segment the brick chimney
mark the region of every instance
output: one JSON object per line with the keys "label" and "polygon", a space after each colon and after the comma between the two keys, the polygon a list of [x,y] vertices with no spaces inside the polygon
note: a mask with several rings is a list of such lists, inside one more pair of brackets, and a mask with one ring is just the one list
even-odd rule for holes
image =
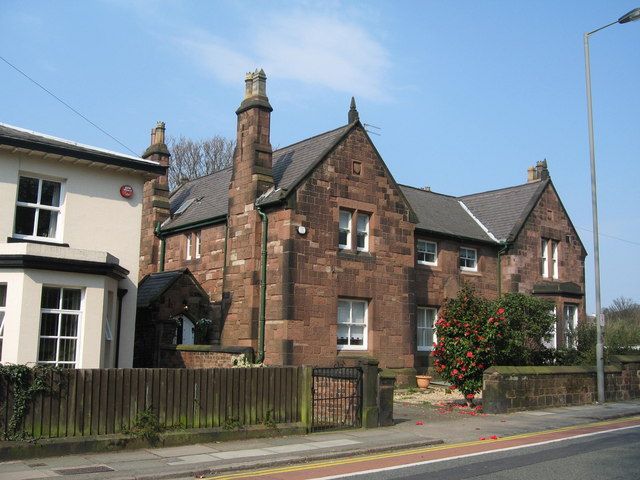
{"label": "brick chimney", "polygon": [[[167,219],[170,215],[168,177],[167,175],[161,175],[156,178],[145,182],[143,192],[142,211],[139,274],[140,279],[147,274],[158,272],[159,248],[159,241],[154,232],[157,225]],[[165,122],[157,122],[156,126],[151,129],[151,138],[150,145],[143,154],[142,158],[156,161],[164,166],[169,166],[170,158],[170,153],[165,142]]]}
{"label": "brick chimney", "polygon": [[253,204],[258,197],[273,185],[272,166],[272,148],[270,142],[270,117],[272,109],[266,93],[266,76],[264,71],[260,69],[246,74],[244,98],[236,112],[237,116],[237,145],[233,163],[230,198],[230,214],[236,211],[234,207],[244,209],[244,205]]}

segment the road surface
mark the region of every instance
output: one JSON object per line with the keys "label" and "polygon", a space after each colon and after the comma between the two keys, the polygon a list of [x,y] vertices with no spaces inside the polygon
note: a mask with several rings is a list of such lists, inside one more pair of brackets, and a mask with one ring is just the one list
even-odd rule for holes
{"label": "road surface", "polygon": [[478,441],[393,452],[350,458],[329,460],[307,464],[227,474],[208,478],[217,480],[246,479],[251,478],[268,480],[345,479],[389,480],[393,479],[416,480],[426,479],[431,480],[537,480],[542,479],[581,480],[640,480],[640,418],[636,417],[495,439],[488,438]]}

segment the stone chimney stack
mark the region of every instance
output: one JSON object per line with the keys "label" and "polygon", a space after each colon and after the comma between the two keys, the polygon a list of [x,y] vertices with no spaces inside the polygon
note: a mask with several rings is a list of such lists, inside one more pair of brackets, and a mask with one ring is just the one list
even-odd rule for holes
{"label": "stone chimney stack", "polygon": [[548,170],[546,158],[545,160],[536,162],[535,167],[529,167],[527,171],[527,182],[529,183],[537,181],[549,179],[550,175]]}
{"label": "stone chimney stack", "polygon": [[233,165],[233,174],[230,189],[230,215],[234,206],[243,208],[249,203],[253,204],[258,197],[273,185],[272,166],[272,148],[270,142],[270,116],[272,109],[266,93],[266,73],[261,69],[246,74],[244,98],[236,112],[237,116],[237,145]]}
{"label": "stone chimney stack", "polygon": [[547,162],[545,158],[543,161],[538,161],[536,164],[536,175],[539,180],[545,180],[549,178],[549,172],[547,166]]}
{"label": "stone chimney stack", "polygon": [[[139,274],[140,279],[147,274],[157,272],[159,257],[159,240],[155,234],[156,226],[166,220],[170,216],[168,176],[166,174],[145,182],[143,191],[142,210]],[[150,145],[143,154],[142,158],[156,161],[164,166],[169,167],[170,161],[170,153],[165,142],[165,122],[157,122],[156,126],[151,129],[151,140]]]}
{"label": "stone chimney stack", "polygon": [[229,191],[227,229],[227,250],[224,283],[223,301],[228,303],[223,307],[226,311],[221,338],[222,344],[257,347],[258,315],[260,304],[260,258],[262,222],[255,205],[257,198],[273,186],[272,163],[272,148],[270,142],[270,117],[272,110],[266,91],[266,76],[263,70],[256,70],[245,75],[244,97],[237,111],[237,142]]}

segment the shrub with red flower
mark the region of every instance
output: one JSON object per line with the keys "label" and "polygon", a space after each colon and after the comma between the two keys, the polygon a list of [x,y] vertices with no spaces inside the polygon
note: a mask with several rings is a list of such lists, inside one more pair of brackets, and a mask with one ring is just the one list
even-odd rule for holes
{"label": "shrub with red flower", "polygon": [[476,294],[472,287],[465,285],[461,289],[457,297],[447,300],[441,309],[441,316],[436,322],[436,334],[438,341],[434,346],[433,356],[435,357],[434,367],[443,379],[447,380],[463,394],[468,404],[472,404],[476,393],[481,390],[483,370],[494,363],[496,356],[495,346],[506,326],[505,312],[504,307],[492,312],[492,304]]}

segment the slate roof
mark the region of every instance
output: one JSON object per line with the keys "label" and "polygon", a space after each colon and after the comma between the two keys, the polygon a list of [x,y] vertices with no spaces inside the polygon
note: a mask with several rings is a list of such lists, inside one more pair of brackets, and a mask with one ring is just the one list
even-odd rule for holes
{"label": "slate roof", "polygon": [[482,224],[500,241],[510,241],[514,240],[540,196],[545,187],[550,183],[549,179],[506,188],[463,196],[459,198]]}
{"label": "slate roof", "polygon": [[221,217],[226,217],[228,210],[228,193],[233,168],[229,168],[195,179],[184,184],[172,193],[170,200],[170,210],[173,215],[187,200],[194,200],[182,213],[167,220],[162,226],[164,230],[177,228],[198,222]]}
{"label": "slate roof", "polygon": [[188,270],[186,268],[178,270],[153,273],[145,276],[139,283],[137,294],[137,308],[143,308],[147,307],[163,294],[170,286]]}
{"label": "slate roof", "polygon": [[156,162],[138,157],[82,144],[72,141],[24,129],[6,124],[0,122],[0,145],[4,145],[49,153],[101,163],[123,167],[135,170],[157,174],[164,174],[166,168]]}
{"label": "slate roof", "polygon": [[[290,191],[296,187],[305,177],[344,136],[354,124],[350,124],[304,140],[277,150],[273,152],[273,174],[276,190],[261,199],[260,204],[266,204],[280,200]],[[194,200],[183,213],[168,220],[163,224],[162,229],[166,231],[179,228],[197,222],[204,221],[226,216],[228,212],[228,192],[233,168],[230,167],[224,170],[192,180],[176,190],[170,197],[170,210],[173,215],[185,201]]]}
{"label": "slate roof", "polygon": [[[350,124],[296,143],[277,150],[273,154],[273,174],[275,187],[287,191],[294,189],[305,177],[347,133],[354,124]],[[262,199],[262,203],[269,203],[273,196],[269,196]]]}
{"label": "slate roof", "polygon": [[[494,243],[513,240],[519,231],[549,180],[545,180],[517,186],[458,197],[454,197],[404,185],[398,186],[417,216],[417,229],[467,240]],[[228,192],[232,171],[230,167],[224,170],[192,180],[173,192],[170,199],[170,207],[173,218],[168,219],[161,227],[165,231],[183,228],[198,222],[224,220],[228,212]],[[339,143],[356,123],[352,123],[273,151],[273,172],[275,188],[256,201],[264,205],[279,201],[296,188],[325,156]],[[183,205],[188,205],[182,213],[176,215],[176,211]]]}
{"label": "slate roof", "polygon": [[494,243],[494,241],[463,207],[459,202],[458,198],[408,186],[400,185],[401,189],[413,208],[418,217],[417,229],[429,232],[437,233],[464,239]]}

